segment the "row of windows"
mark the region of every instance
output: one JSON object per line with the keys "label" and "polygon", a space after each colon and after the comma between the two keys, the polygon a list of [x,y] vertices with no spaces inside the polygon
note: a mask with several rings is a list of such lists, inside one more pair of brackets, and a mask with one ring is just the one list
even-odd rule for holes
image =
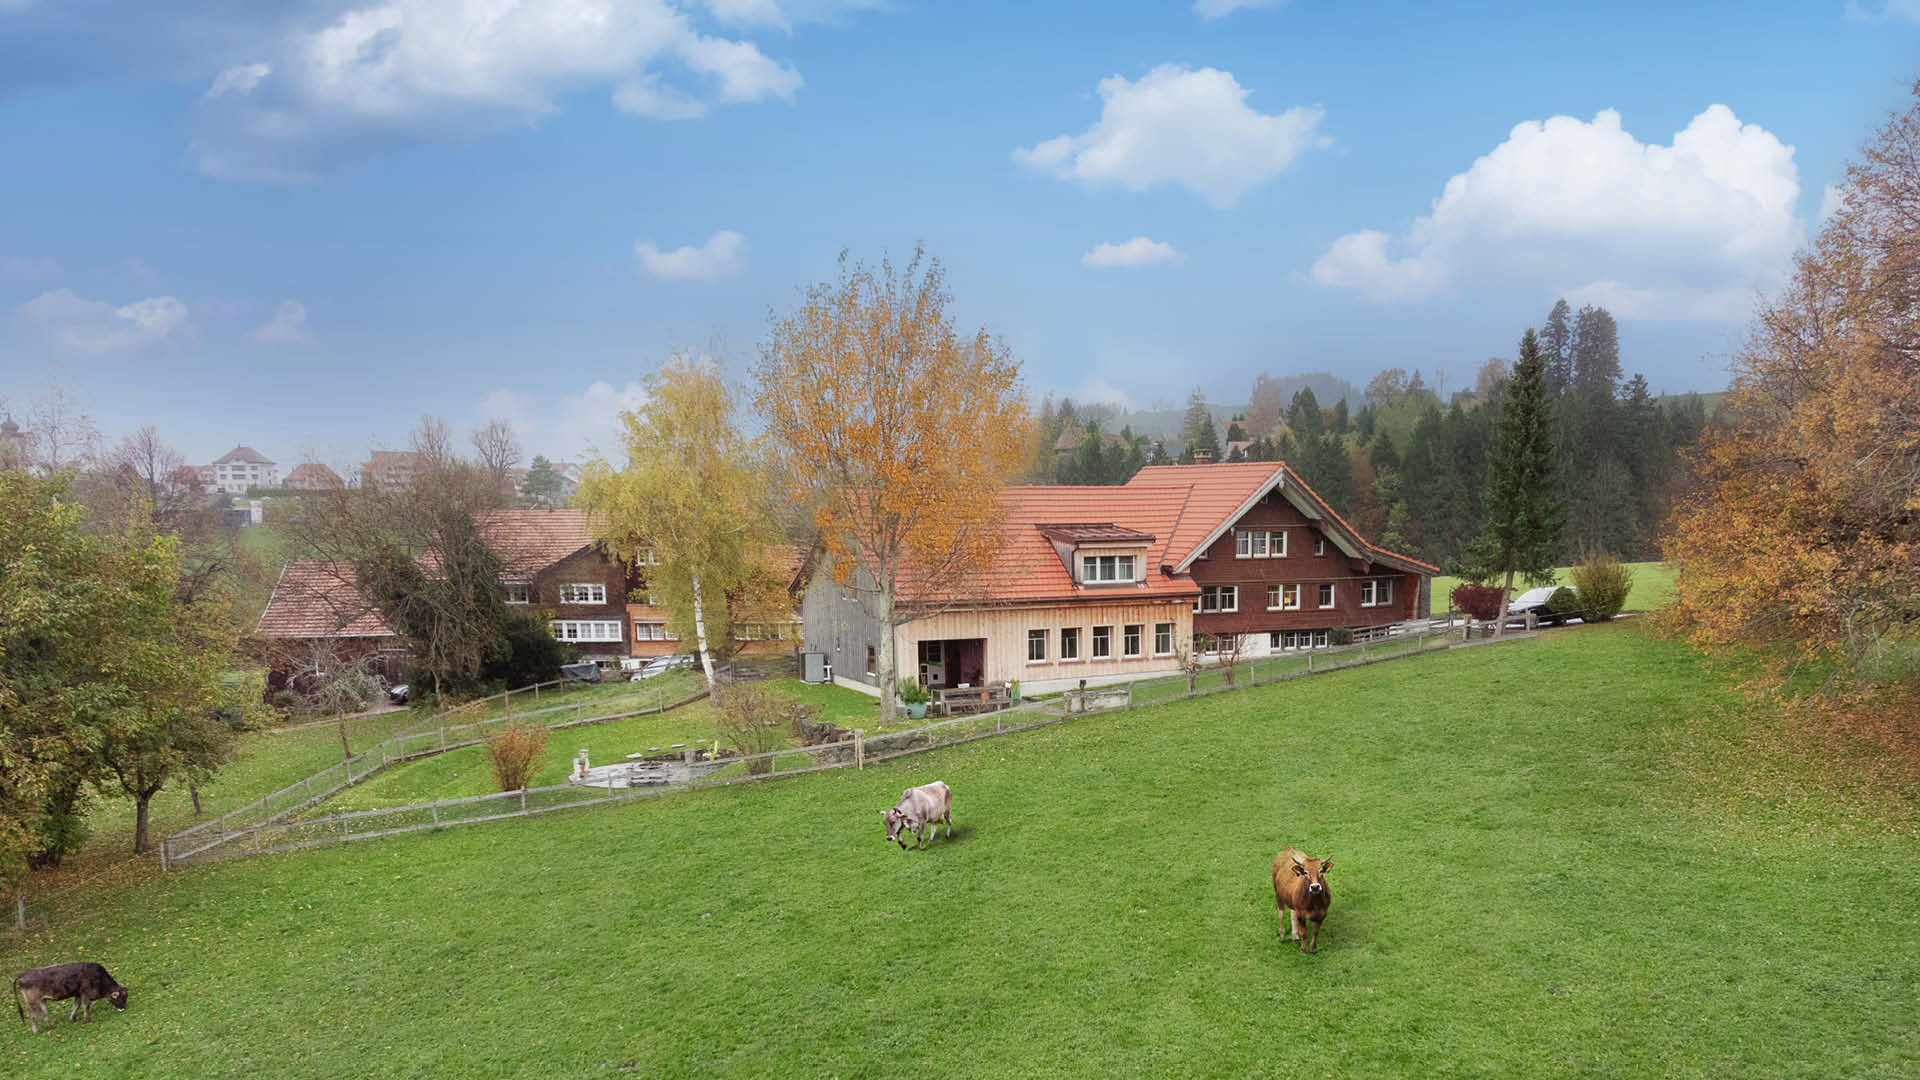
{"label": "row of windows", "polygon": [[1134,555],[1104,555],[1083,557],[1082,582],[1086,584],[1103,583],[1130,583],[1134,581]]}
{"label": "row of windows", "polygon": [[[1282,529],[1235,530],[1235,558],[1284,558],[1289,556],[1288,538],[1290,531]],[[1326,542],[1324,536],[1316,534],[1314,540],[1314,556],[1324,556]]]}
{"label": "row of windows", "polygon": [[[1114,627],[1110,625],[1092,626],[1089,642],[1091,659],[1111,659],[1114,654]],[[1144,624],[1127,624],[1120,628],[1121,658],[1138,658],[1144,656],[1143,647]],[[1028,662],[1036,663],[1048,661],[1051,630],[1031,628],[1028,632]],[[1066,627],[1059,630],[1059,660],[1063,662],[1080,660],[1080,627]],[[1173,623],[1154,623],[1153,643],[1154,655],[1162,657],[1173,653]]]}
{"label": "row of windows", "polygon": [[[606,588],[605,584],[585,583],[569,583],[560,586],[560,602],[570,604],[606,604]],[[503,586],[505,593],[505,602],[509,604],[530,604],[532,599],[532,585],[526,582],[504,582]]]}
{"label": "row of windows", "polygon": [[[798,627],[791,623],[745,623],[733,627],[733,638],[738,641],[786,640],[795,635]],[[634,641],[661,641],[678,640],[669,634],[666,623],[657,621],[634,620]]]}
{"label": "row of windows", "polygon": [[623,641],[621,620],[558,620],[550,623],[550,629],[555,638],[564,641],[593,642],[619,642]]}
{"label": "row of windows", "polygon": [[[1193,609],[1197,613],[1232,613],[1238,611],[1238,585],[1205,586]],[[1271,584],[1266,586],[1266,609],[1270,611],[1301,610],[1303,586],[1296,584]],[[1390,604],[1393,592],[1393,579],[1365,579],[1360,582],[1361,607],[1370,607]],[[1324,609],[1336,607],[1336,586],[1330,582],[1317,585],[1317,608]]]}
{"label": "row of windows", "polygon": [[1328,628],[1317,630],[1285,631],[1272,631],[1269,635],[1269,649],[1287,651],[1328,647],[1330,634]]}

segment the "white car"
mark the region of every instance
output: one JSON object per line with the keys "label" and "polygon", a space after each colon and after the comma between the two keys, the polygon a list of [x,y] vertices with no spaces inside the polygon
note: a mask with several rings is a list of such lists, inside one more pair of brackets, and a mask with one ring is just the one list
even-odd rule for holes
{"label": "white car", "polygon": [[635,682],[650,678],[676,668],[692,668],[694,661],[691,655],[669,655],[650,658],[636,671],[629,676],[629,681]]}

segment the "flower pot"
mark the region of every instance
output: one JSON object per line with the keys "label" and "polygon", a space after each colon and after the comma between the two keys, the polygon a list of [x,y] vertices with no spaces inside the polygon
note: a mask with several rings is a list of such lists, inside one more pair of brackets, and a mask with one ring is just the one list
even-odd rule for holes
{"label": "flower pot", "polygon": [[928,706],[925,702],[905,703],[905,709],[909,718],[917,720],[925,718]]}

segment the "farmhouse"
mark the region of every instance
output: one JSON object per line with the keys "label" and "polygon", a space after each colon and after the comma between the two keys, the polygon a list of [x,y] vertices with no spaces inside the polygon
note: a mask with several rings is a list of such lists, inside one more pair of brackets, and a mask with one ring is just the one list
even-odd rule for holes
{"label": "farmhouse", "polygon": [[386,625],[379,612],[360,590],[351,563],[317,560],[293,560],[285,564],[255,631],[267,643],[267,693],[271,695],[302,674],[325,674],[340,667],[353,666],[379,672],[392,683],[404,680],[406,655],[398,636]]}
{"label": "farmhouse", "polygon": [[[907,621],[888,630],[873,619],[856,595],[829,573],[815,573],[802,603],[806,649],[825,654],[837,683],[878,692],[881,636],[890,632],[900,671],[933,688],[1015,681],[1032,693],[1175,673],[1189,656],[1231,641],[1244,655],[1275,649],[1327,647],[1335,628],[1366,630],[1425,613],[1427,579],[1438,569],[1374,547],[1352,530],[1283,463],[1146,467],[1123,486],[1014,486],[1003,489],[998,502],[1004,545],[982,579],[933,597],[903,582],[896,605]],[[1243,594],[1262,601],[1258,611],[1239,603]]]}
{"label": "farmhouse", "polygon": [[487,512],[476,519],[481,537],[501,561],[507,604],[535,606],[550,614],[549,626],[556,638],[576,646],[584,659],[607,660],[630,655],[626,631],[628,568],[610,555],[588,530],[585,511],[569,509],[512,509]]}

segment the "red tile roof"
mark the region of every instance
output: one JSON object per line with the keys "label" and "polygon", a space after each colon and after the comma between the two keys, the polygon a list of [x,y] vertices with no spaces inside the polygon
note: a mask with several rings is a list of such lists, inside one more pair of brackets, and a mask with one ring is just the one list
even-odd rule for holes
{"label": "red tile roof", "polygon": [[1083,524],[1043,524],[1035,526],[1039,531],[1050,538],[1070,543],[1096,543],[1109,542],[1116,543],[1150,541],[1156,538],[1153,534],[1133,529],[1124,528],[1113,523]]}
{"label": "red tile roof", "polygon": [[275,464],[272,460],[266,458],[258,451],[249,446],[243,444],[238,446],[212,463],[216,465],[221,464],[242,463]]}
{"label": "red tile roof", "polygon": [[512,509],[486,512],[477,516],[476,523],[483,539],[501,560],[503,570],[509,575],[532,575],[596,543],[587,523],[585,511],[576,509]]}
{"label": "red tile roof", "polygon": [[283,486],[290,488],[305,488],[315,490],[341,488],[345,486],[339,475],[324,464],[309,462],[298,465],[291,471],[283,482]]}
{"label": "red tile roof", "polygon": [[313,560],[297,560],[286,563],[256,629],[263,636],[279,638],[382,637],[394,636],[372,604],[359,591],[353,568],[350,563]]}

